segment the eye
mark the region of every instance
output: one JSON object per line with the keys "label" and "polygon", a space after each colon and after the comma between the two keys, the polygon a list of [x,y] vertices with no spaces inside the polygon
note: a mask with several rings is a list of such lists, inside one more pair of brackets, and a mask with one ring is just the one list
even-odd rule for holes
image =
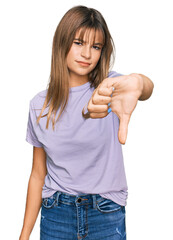
{"label": "eye", "polygon": [[102,48],[97,46],[98,45],[94,45],[93,48],[97,50],[100,50]]}
{"label": "eye", "polygon": [[82,45],[82,42],[76,41],[73,42],[73,43],[80,46]]}

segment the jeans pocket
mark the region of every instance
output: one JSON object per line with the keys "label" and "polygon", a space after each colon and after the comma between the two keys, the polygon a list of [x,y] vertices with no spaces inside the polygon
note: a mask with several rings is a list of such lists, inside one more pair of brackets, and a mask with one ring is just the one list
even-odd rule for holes
{"label": "jeans pocket", "polygon": [[48,197],[46,198],[42,198],[42,206],[48,209],[54,207],[54,206],[56,202],[56,201],[55,197]]}
{"label": "jeans pocket", "polygon": [[120,205],[117,203],[109,199],[105,198],[102,197],[101,200],[97,201],[97,205],[96,203],[97,208],[100,212],[105,213],[117,212],[122,210],[124,206]]}

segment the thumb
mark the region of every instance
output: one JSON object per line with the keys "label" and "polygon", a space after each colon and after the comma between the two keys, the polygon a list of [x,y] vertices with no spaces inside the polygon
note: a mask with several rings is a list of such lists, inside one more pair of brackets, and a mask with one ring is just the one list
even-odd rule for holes
{"label": "thumb", "polygon": [[121,144],[125,144],[127,137],[128,128],[128,124],[130,119],[130,116],[126,114],[124,114],[120,119],[119,128],[118,137],[119,141]]}

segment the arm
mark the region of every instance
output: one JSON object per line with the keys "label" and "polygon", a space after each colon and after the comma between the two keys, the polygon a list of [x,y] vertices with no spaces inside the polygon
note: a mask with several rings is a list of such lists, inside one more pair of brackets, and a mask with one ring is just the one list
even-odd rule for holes
{"label": "arm", "polygon": [[33,147],[33,164],[28,186],[27,196],[25,213],[23,225],[21,233],[19,240],[28,240],[35,223],[36,220],[41,206],[42,196],[42,188],[44,184],[44,179],[47,173],[46,162],[46,154],[43,148]]}
{"label": "arm", "polygon": [[146,99],[150,98],[151,95],[153,91],[154,85],[153,83],[149,78],[142,74],[138,74],[139,77],[142,78],[142,83],[143,81],[142,85],[143,83],[143,88],[142,93],[138,100],[148,100]]}
{"label": "arm", "polygon": [[148,97],[149,99],[153,91],[154,86],[153,82],[149,78],[142,74],[133,73],[129,75],[136,76],[138,79],[139,77],[139,82],[141,83],[142,87],[142,92],[139,98],[138,99],[138,100],[143,101],[148,99]]}

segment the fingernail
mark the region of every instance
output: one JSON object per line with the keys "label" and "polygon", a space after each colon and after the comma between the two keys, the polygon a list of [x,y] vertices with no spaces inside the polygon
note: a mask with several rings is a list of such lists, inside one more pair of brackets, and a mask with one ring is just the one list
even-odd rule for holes
{"label": "fingernail", "polygon": [[[112,87],[112,91],[116,90],[114,89],[116,88]],[[111,96],[112,98],[112,93]]]}
{"label": "fingernail", "polygon": [[108,108],[111,104],[112,103],[108,103]]}
{"label": "fingernail", "polygon": [[110,107],[108,110],[108,112],[109,114],[112,110]]}

